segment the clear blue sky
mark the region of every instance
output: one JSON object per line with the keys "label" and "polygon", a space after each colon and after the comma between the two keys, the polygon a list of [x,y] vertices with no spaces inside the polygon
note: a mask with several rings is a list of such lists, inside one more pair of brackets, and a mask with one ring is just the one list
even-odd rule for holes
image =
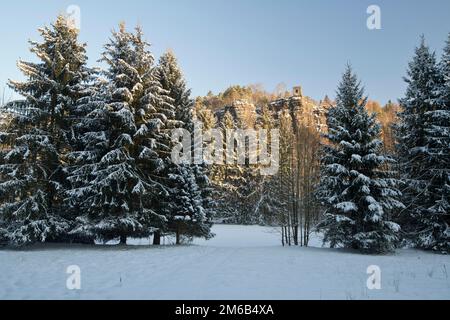
{"label": "clear blue sky", "polygon": [[[147,38],[153,45],[153,52],[157,56],[170,47],[176,52],[189,84],[195,95],[204,95],[210,90],[218,92],[233,84],[261,83],[269,90],[273,90],[278,83],[283,82],[289,87],[301,83],[306,95],[319,99],[326,94],[333,96],[341,74],[347,62],[351,62],[363,82],[370,97],[384,103],[389,99],[397,100],[403,94],[405,86],[402,80],[409,60],[421,34],[425,35],[428,43],[440,54],[450,28],[450,0],[413,1],[409,0],[197,0],[74,0],[70,1],[52,0],[9,0],[2,2],[0,24],[2,48],[0,52],[0,86],[4,87],[8,78],[19,79],[23,78],[15,66],[17,58],[35,59],[28,51],[27,39],[39,40],[36,29],[53,21],[58,13],[63,13],[70,4],[77,4],[81,9],[81,40],[88,43],[88,53],[91,65],[95,64],[111,29],[123,20],[130,28],[138,23],[143,26]],[[372,4],[380,5],[382,15],[382,30],[369,31],[366,27],[367,7]]]}

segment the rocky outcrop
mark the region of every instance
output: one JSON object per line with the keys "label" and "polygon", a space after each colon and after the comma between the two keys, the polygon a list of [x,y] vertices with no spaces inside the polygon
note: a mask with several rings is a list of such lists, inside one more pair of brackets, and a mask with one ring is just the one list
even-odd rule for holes
{"label": "rocky outcrop", "polygon": [[237,126],[243,129],[251,128],[255,127],[257,118],[257,109],[255,105],[245,100],[236,100],[231,106],[227,106],[223,109],[218,111],[216,115],[220,122],[226,112],[229,112],[233,117],[235,121]]}
{"label": "rocky outcrop", "polygon": [[[276,100],[269,104],[269,108],[277,119],[281,113],[286,111],[296,120],[294,125],[312,126],[320,132],[326,132],[326,115],[327,109],[322,103],[318,103],[308,97],[303,96],[301,89],[294,90],[294,94],[290,97]],[[230,105],[218,110],[215,114],[220,124],[224,116],[228,111],[233,117],[237,126],[244,129],[249,128],[254,128],[257,121],[258,115],[261,111],[261,107],[249,102],[245,100],[237,100]]]}
{"label": "rocky outcrop", "polygon": [[314,126],[318,131],[323,132],[326,130],[326,109],[312,100],[307,97],[301,96],[294,96],[288,98],[276,100],[269,105],[270,110],[277,116],[280,115],[281,112],[286,111],[295,119],[298,124],[309,126]]}

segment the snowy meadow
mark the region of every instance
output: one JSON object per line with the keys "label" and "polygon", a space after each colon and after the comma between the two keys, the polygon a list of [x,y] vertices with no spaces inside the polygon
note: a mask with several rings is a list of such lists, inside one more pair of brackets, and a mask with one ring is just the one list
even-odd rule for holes
{"label": "snowy meadow", "polygon": [[[177,247],[169,245],[158,248],[148,246],[149,239],[131,240],[127,247],[75,246],[37,246],[21,251],[0,251],[0,299],[174,299],[179,300],[264,299],[277,300],[316,299],[363,300],[382,299],[450,299],[450,257],[416,250],[398,250],[393,254],[385,256],[365,256],[346,250],[321,248],[321,237],[313,238],[310,248],[281,247],[278,230],[269,227],[226,225],[217,225],[212,228],[217,237],[210,241],[196,240],[193,245]],[[66,281],[71,276],[66,273],[68,266],[79,265],[81,272],[81,290],[68,290]],[[369,290],[367,284],[368,277],[367,268],[372,265],[380,266],[381,273],[381,290]]]}

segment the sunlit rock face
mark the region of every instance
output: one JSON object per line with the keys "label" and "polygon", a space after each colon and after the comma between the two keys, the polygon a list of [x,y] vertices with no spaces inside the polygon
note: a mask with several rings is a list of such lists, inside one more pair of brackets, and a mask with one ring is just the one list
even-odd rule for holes
{"label": "sunlit rock face", "polygon": [[318,131],[322,132],[326,132],[326,108],[321,104],[323,103],[318,103],[307,97],[302,95],[294,95],[294,96],[277,100],[273,102],[269,105],[270,109],[275,115],[279,116],[283,112],[288,112],[291,116],[297,120],[296,122],[303,125],[307,126],[311,126],[315,127]]}
{"label": "sunlit rock face", "polygon": [[224,107],[223,109],[219,110],[216,114],[220,122],[225,114],[225,113],[229,112],[233,117],[237,126],[242,129],[247,129],[256,127],[257,113],[257,108],[254,104],[249,102],[245,100],[237,100],[232,103],[232,105]]}
{"label": "sunlit rock face", "polygon": [[[302,87],[298,86],[293,88],[292,94],[290,97],[279,99],[269,103],[269,108],[277,119],[283,112],[292,116],[296,123],[303,126],[314,127],[317,131],[326,132],[326,119],[327,105],[321,101],[319,103],[308,97],[303,95]],[[258,115],[261,114],[262,106],[256,105],[246,100],[235,100],[232,104],[219,109],[215,114],[220,124],[226,113],[230,113],[235,121],[237,127],[244,129],[255,128],[257,123]]]}

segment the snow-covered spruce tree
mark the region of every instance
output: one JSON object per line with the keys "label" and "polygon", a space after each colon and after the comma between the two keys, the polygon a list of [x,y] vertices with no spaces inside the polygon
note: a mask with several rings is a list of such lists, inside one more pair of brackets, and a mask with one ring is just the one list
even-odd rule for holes
{"label": "snow-covered spruce tree", "polygon": [[431,110],[425,113],[425,123],[424,125],[427,157],[423,158],[426,160],[426,178],[428,183],[426,188],[423,211],[419,212],[419,225],[417,243],[419,247],[445,253],[450,253],[450,141],[450,35],[449,35],[441,62],[438,66],[438,73],[439,80],[436,91],[437,98],[432,103]]}
{"label": "snow-covered spruce tree", "polygon": [[175,108],[175,121],[177,122],[177,126],[193,131],[193,122],[194,102],[191,98],[191,91],[187,87],[183,74],[178,64],[177,59],[172,51],[167,51],[160,57],[157,72],[162,88],[167,91],[169,96],[173,99],[173,104]]}
{"label": "snow-covered spruce tree", "polygon": [[207,219],[202,204],[202,195],[197,183],[195,175],[190,164],[186,163],[175,166],[171,166],[168,171],[170,190],[170,195],[167,200],[171,200],[166,202],[167,208],[165,209],[167,220],[167,231],[176,235],[176,244],[181,244],[182,237],[190,239],[193,237],[200,237],[211,238],[210,229],[211,225]]}
{"label": "snow-covered spruce tree", "polygon": [[419,234],[417,243],[419,247],[426,249],[444,253],[450,253],[450,34],[449,34],[441,61],[438,66],[439,78],[439,82],[437,86],[437,98],[433,103],[432,109],[424,114],[426,121],[425,126],[427,149],[428,154],[426,168],[428,168],[429,179],[426,191],[427,201],[427,206],[419,218]]}
{"label": "snow-covered spruce tree", "polygon": [[173,129],[176,128],[178,122],[175,119],[176,110],[175,112],[174,100],[170,95],[170,91],[163,88],[160,78],[161,75],[159,66],[154,66],[154,61],[153,56],[149,55],[147,48],[150,45],[144,41],[141,29],[137,27],[136,34],[133,38],[134,47],[140,62],[136,68],[145,74],[146,84],[143,90],[143,95],[140,101],[142,108],[138,110],[138,119],[137,123],[139,128],[135,136],[136,146],[140,146],[137,150],[138,167],[147,177],[153,186],[152,208],[160,217],[154,225],[153,244],[158,246],[161,242],[161,236],[168,228],[168,220],[166,216],[166,204],[164,200],[169,196],[170,192],[168,174],[171,162],[172,144],[171,138]]}
{"label": "snow-covered spruce tree", "polygon": [[17,245],[48,241],[67,241],[68,217],[61,209],[65,185],[64,164],[61,159],[70,147],[69,135],[71,126],[70,116],[74,105],[78,99],[84,95],[84,86],[90,74],[90,70],[86,67],[85,45],[78,43],[78,31],[72,28],[64,16],[59,16],[53,25],[38,30],[44,39],[42,43],[31,42],[31,52],[35,53],[40,61],[36,63],[19,61],[18,66],[28,80],[22,82],[10,81],[10,87],[26,98],[26,102],[18,104],[20,108],[9,110],[14,116],[7,131],[7,152],[2,154],[2,164],[0,168],[1,181],[0,190],[1,204],[0,213],[8,224],[8,235],[10,244]]}
{"label": "snow-covered spruce tree", "polygon": [[106,105],[107,93],[106,95],[107,80],[100,78],[97,73],[97,78],[93,81],[87,90],[89,90],[89,95],[79,100],[74,109],[74,113],[76,117],[73,122],[71,151],[66,154],[65,159],[67,166],[65,170],[67,175],[67,179],[69,186],[66,191],[66,196],[64,206],[74,218],[74,225],[70,232],[70,236],[74,241],[86,243],[93,243],[96,238],[96,234],[89,217],[96,214],[91,212],[91,201],[96,191],[91,182],[94,178],[93,173],[99,168],[99,164],[103,156],[107,153],[109,144],[108,135],[108,115]]}
{"label": "snow-covered spruce tree", "polygon": [[325,234],[325,242],[330,243],[332,247],[341,246],[360,250],[366,253],[384,253],[394,250],[397,242],[400,228],[396,223],[390,221],[390,214],[392,210],[404,208],[403,204],[396,199],[401,196],[401,192],[396,189],[397,181],[392,178],[392,172],[388,171],[387,166],[392,160],[380,154],[382,143],[379,139],[380,133],[380,128],[375,115],[369,115],[365,107],[367,101],[359,82],[349,65],[338,88],[336,106],[331,108],[328,113],[327,120],[329,131],[327,136],[329,144],[325,145],[323,152],[321,180],[319,185],[318,194],[325,211],[325,218],[318,226]]}
{"label": "snow-covered spruce tree", "polygon": [[420,248],[438,251],[448,251],[450,242],[449,217],[449,128],[448,86],[449,71],[448,62],[450,52],[447,46],[444,54],[440,72],[435,56],[426,45],[423,37],[421,43],[416,50],[414,58],[409,64],[408,75],[405,80],[408,85],[405,97],[400,101],[402,111],[399,115],[400,121],[397,132],[400,169],[406,184],[404,202],[408,205],[403,223],[410,239]]}
{"label": "snow-covered spruce tree", "polygon": [[[202,164],[187,163],[177,164],[170,162],[167,167],[168,171],[170,191],[169,196],[166,200],[167,205],[168,231],[176,234],[177,245],[181,243],[181,235],[189,238],[196,237],[211,238],[211,224],[210,220],[212,211],[209,192],[209,181],[205,172],[206,166]],[[176,57],[172,52],[168,51],[161,56],[158,67],[158,75],[162,88],[167,91],[174,104],[175,112],[172,123],[175,127],[185,129],[191,133],[193,142],[194,124],[194,102],[190,97],[190,90],[188,90],[182,73],[178,65]]]}
{"label": "snow-covered spruce tree", "polygon": [[[5,155],[10,151],[7,149],[11,142],[9,139],[13,137],[8,132],[8,127],[11,120],[11,115],[6,112],[3,108],[3,106],[0,106],[0,166],[3,166],[5,164],[4,159]],[[0,246],[7,245],[9,241],[8,236],[8,226],[9,224],[4,215],[0,213]],[[0,189],[3,191],[0,195],[0,199],[2,199],[2,203],[5,196],[4,189]]]}
{"label": "snow-covered spruce tree", "polygon": [[165,218],[156,211],[158,197],[166,193],[162,185],[156,180],[155,175],[162,170],[163,162],[157,151],[161,148],[161,141],[157,139],[159,130],[167,117],[164,113],[165,108],[169,110],[172,107],[161,98],[163,92],[155,77],[152,54],[146,49],[148,45],[142,38],[142,32],[138,27],[135,33],[128,33],[122,23],[118,32],[114,31],[109,43],[105,47],[102,60],[109,66],[105,73],[107,81],[100,94],[99,104],[95,103],[99,107],[89,114],[88,121],[101,124],[97,131],[87,133],[83,138],[85,144],[92,147],[92,164],[87,153],[87,166],[80,167],[81,173],[89,177],[89,183],[82,183],[72,191],[86,196],[85,203],[87,207],[87,214],[79,219],[80,225],[76,231],[86,235],[92,235],[104,241],[119,239],[121,244],[125,244],[128,236],[141,237],[148,236],[164,224]]}
{"label": "snow-covered spruce tree", "polygon": [[429,209],[428,230],[430,230],[429,235],[421,239],[425,239],[424,246],[437,251],[450,253],[450,33],[449,33],[442,59],[439,66],[441,81],[438,91],[439,98],[436,102],[437,108],[427,114],[431,118],[427,124],[426,129],[430,146],[430,154],[432,161],[432,168],[435,178],[434,182],[435,190],[432,194],[433,196],[434,205]]}

